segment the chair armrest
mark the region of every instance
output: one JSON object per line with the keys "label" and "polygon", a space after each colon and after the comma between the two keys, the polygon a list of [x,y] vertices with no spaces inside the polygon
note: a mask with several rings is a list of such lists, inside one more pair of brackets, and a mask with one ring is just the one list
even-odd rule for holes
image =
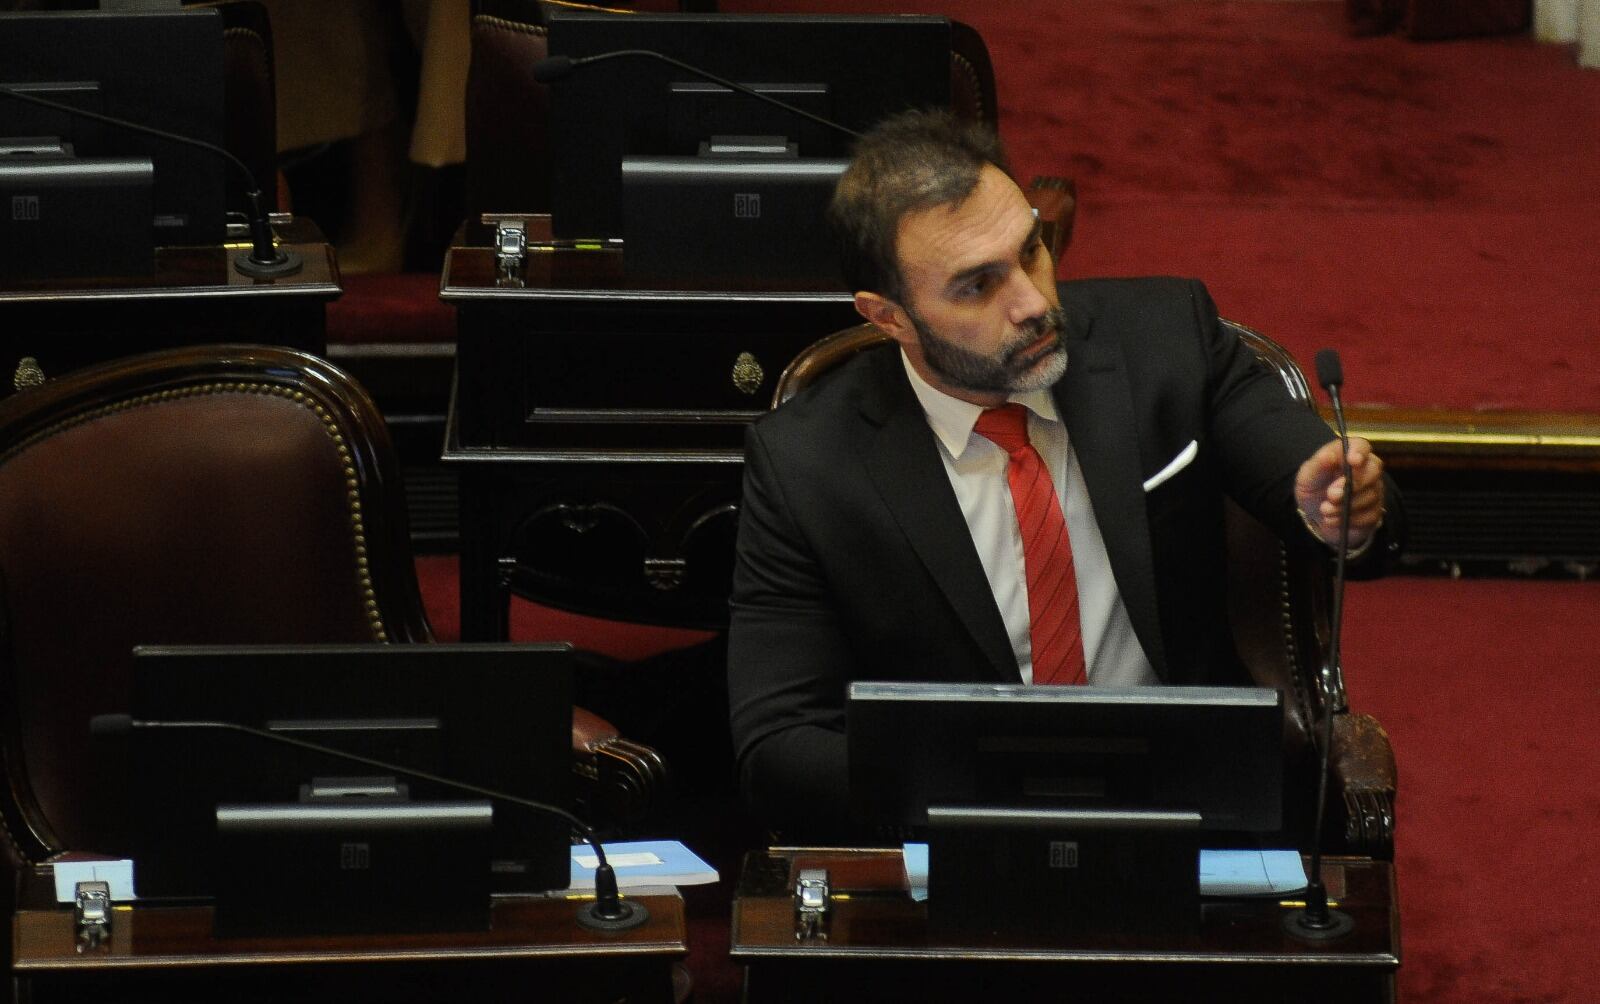
{"label": "chair armrest", "polygon": [[1389,738],[1377,720],[1370,715],[1346,713],[1335,716],[1330,770],[1329,821],[1325,833],[1331,841],[1330,849],[1342,842],[1341,852],[1386,860],[1393,860],[1397,771]]}
{"label": "chair armrest", "polygon": [[1025,192],[1029,204],[1036,212],[1043,225],[1042,237],[1054,260],[1059,263],[1062,252],[1070,245],[1076,209],[1075,182],[1071,179],[1043,175],[1034,177]]}
{"label": "chair armrest", "polygon": [[657,750],[624,738],[611,723],[586,709],[574,706],[572,734],[573,771],[577,780],[575,800],[583,817],[598,829],[619,831],[647,819],[666,799],[668,779],[665,765]]}

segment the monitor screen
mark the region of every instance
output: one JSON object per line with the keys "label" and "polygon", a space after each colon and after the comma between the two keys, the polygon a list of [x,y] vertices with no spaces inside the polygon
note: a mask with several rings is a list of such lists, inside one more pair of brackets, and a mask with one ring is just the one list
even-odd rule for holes
{"label": "monitor screen", "polygon": [[1116,688],[856,682],[850,686],[847,716],[851,794],[854,812],[863,822],[926,825],[930,806],[1005,809],[1120,810],[1199,813],[1202,831],[1266,833],[1281,827],[1284,716],[1281,693],[1265,688],[1154,687]]}
{"label": "monitor screen", "polygon": [[[221,12],[213,9],[131,13],[77,11],[38,13],[0,13],[0,83],[66,104],[222,146],[225,127],[223,33]],[[71,143],[76,158],[147,157],[154,163],[152,246],[221,244],[225,235],[224,194],[226,163],[216,154],[0,96],[0,148],[12,141],[53,136]]]}
{"label": "monitor screen", "polygon": [[[625,49],[652,50],[771,95],[859,133],[891,113],[915,107],[947,107],[950,102],[950,24],[945,18],[915,15],[863,15],[607,14],[557,10],[549,18],[549,53],[576,58]],[[780,136],[794,145],[794,156],[805,161],[844,158],[851,138],[652,58],[625,57],[577,67],[551,90],[552,225],[561,237],[630,237],[623,217],[622,166],[625,157],[696,157],[713,136]],[[674,220],[678,247],[693,247],[697,219]],[[782,182],[807,184],[804,170]]]}
{"label": "monitor screen", "polygon": [[[452,644],[145,647],[135,649],[133,718],[143,721],[224,721],[262,729],[564,808],[570,807],[572,684],[571,654],[568,645]],[[140,898],[214,895],[222,868],[248,865],[219,862],[215,854],[216,806],[240,803],[294,805],[314,779],[343,779],[336,783],[356,786],[371,770],[248,734],[210,729],[140,728],[125,737],[131,808],[130,840]],[[499,891],[536,891],[567,886],[571,827],[558,817],[494,801],[490,888]],[[401,775],[411,802],[460,802],[477,796]]]}

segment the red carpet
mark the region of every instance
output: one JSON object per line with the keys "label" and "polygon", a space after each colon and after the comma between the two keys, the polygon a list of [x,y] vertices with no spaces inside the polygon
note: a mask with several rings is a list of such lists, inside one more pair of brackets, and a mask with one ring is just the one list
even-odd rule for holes
{"label": "red carpet", "polygon": [[1574,1004],[1600,999],[1600,958],[1594,951],[1597,924],[1589,905],[1600,891],[1600,859],[1589,842],[1600,820],[1600,756],[1596,755],[1594,723],[1600,720],[1600,643],[1595,612],[1600,606],[1596,583],[1395,578],[1350,587],[1346,662],[1353,707],[1376,714],[1392,735],[1400,772],[1397,860],[1404,936],[1403,999],[1411,1004]]}

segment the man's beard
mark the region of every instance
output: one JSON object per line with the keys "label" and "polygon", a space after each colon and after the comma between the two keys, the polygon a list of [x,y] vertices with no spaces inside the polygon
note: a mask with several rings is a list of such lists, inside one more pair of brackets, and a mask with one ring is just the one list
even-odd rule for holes
{"label": "man's beard", "polygon": [[[1059,307],[1054,307],[1019,326],[1017,336],[991,355],[975,352],[942,337],[913,313],[908,312],[917,334],[923,357],[930,369],[952,387],[982,393],[1017,393],[1034,391],[1052,386],[1065,373],[1067,358],[1061,332],[1064,326],[1064,311]],[[1047,333],[1052,336],[1047,343],[1036,348],[1029,348]]]}

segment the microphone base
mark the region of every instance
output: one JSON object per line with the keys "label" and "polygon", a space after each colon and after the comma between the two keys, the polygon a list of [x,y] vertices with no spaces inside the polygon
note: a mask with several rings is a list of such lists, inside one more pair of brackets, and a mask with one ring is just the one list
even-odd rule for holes
{"label": "microphone base", "polygon": [[649,913],[644,904],[635,900],[621,900],[620,905],[623,912],[615,917],[601,915],[599,911],[600,903],[596,900],[584,904],[577,910],[577,919],[581,927],[596,931],[607,932],[618,932],[632,929],[642,925],[648,921]]}
{"label": "microphone base", "polygon": [[1284,917],[1282,928],[1291,936],[1310,941],[1326,941],[1340,938],[1352,932],[1355,926],[1352,918],[1347,914],[1338,910],[1329,910],[1325,921],[1314,920],[1306,909],[1296,909]]}
{"label": "microphone base", "polygon": [[301,256],[296,252],[278,249],[276,261],[263,263],[252,258],[249,252],[240,253],[234,260],[235,269],[242,274],[254,278],[275,278],[300,272],[303,264]]}

